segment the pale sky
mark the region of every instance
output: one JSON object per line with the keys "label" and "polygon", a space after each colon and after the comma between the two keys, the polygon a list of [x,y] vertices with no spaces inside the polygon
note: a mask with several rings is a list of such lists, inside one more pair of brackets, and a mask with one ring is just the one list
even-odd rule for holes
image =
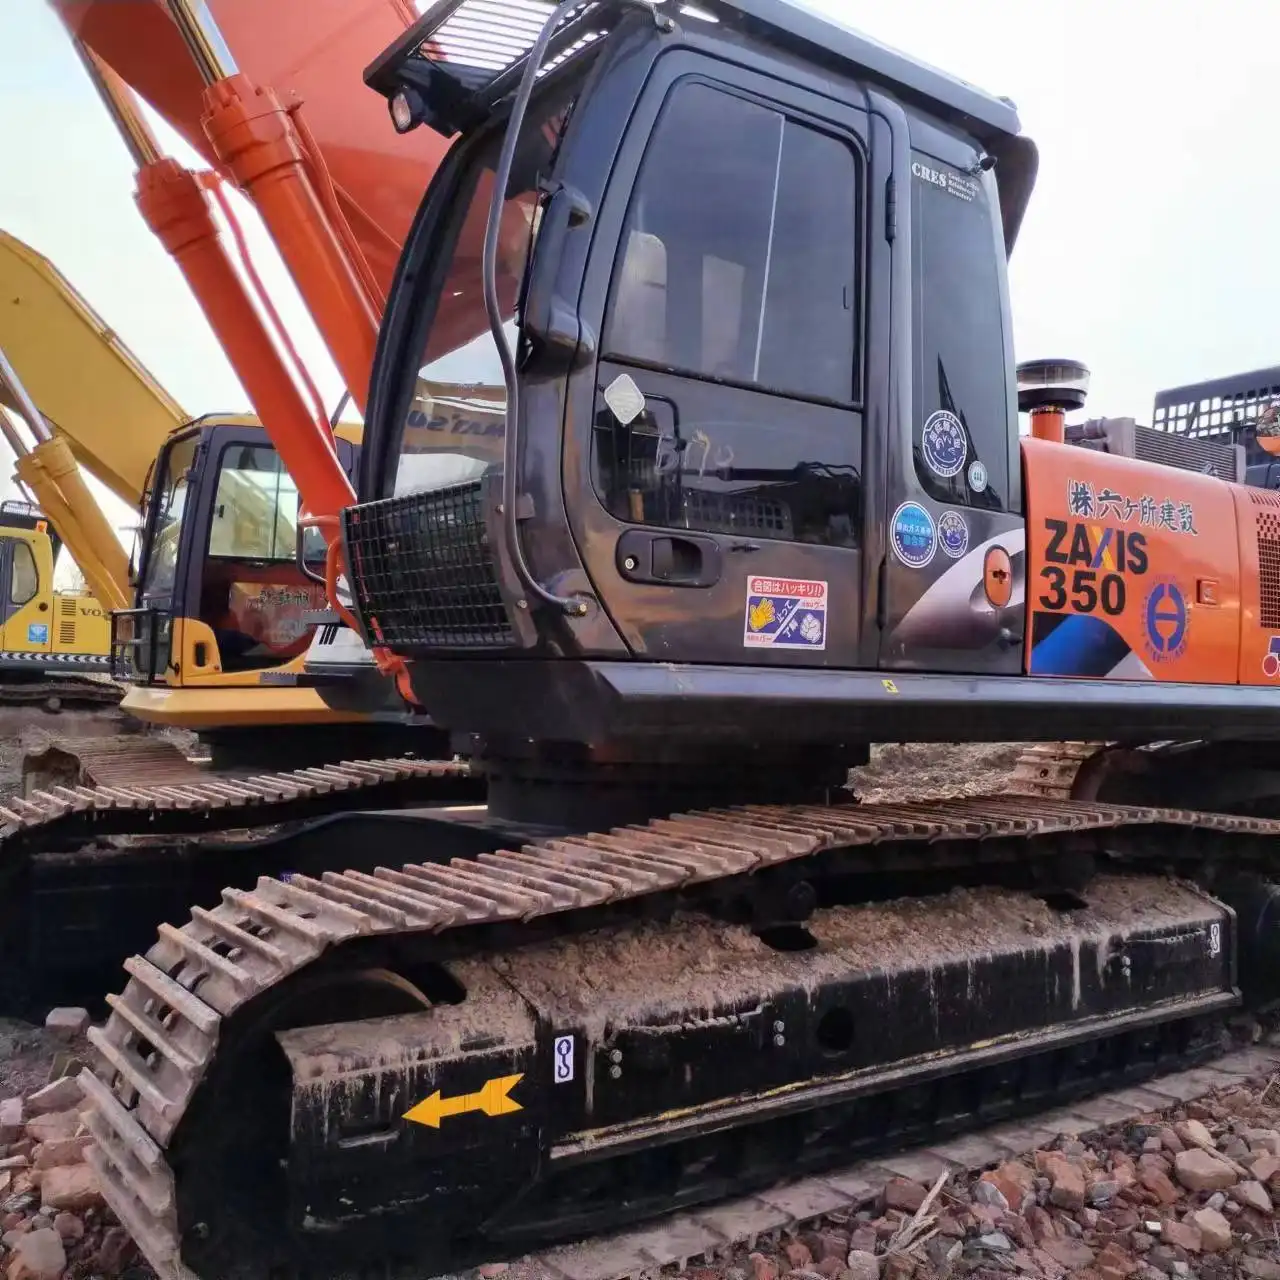
{"label": "pale sky", "polygon": [[[1039,179],[1010,270],[1017,356],[1077,357],[1093,369],[1089,415],[1148,417],[1156,389],[1280,363],[1280,253],[1273,230],[1280,191],[1275,132],[1280,6],[1269,0],[892,0],[807,0],[871,35],[1015,101],[1041,156]],[[3,140],[0,226],[48,255],[188,412],[245,411],[248,403],[178,272],[132,206],[132,163],[45,0],[0,0],[0,136]],[[261,231],[250,234],[257,260],[330,407],[342,386]]]}

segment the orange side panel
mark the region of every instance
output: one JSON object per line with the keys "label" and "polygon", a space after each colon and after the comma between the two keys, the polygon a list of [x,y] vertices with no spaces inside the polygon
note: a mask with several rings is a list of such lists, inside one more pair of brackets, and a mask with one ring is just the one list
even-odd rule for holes
{"label": "orange side panel", "polygon": [[1235,488],[1212,477],[1028,438],[1022,441],[1027,513],[1027,669],[1031,674],[1085,678],[1143,679],[1208,684],[1236,683],[1241,665],[1241,559]]}
{"label": "orange side panel", "polygon": [[1232,485],[1239,534],[1242,587],[1242,626],[1238,682],[1247,685],[1280,685],[1280,492]]}

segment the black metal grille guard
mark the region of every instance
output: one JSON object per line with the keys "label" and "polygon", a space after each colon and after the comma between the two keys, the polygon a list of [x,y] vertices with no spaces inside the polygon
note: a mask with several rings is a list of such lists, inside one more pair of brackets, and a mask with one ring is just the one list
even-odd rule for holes
{"label": "black metal grille guard", "polygon": [[482,481],[471,481],[428,492],[395,497],[349,508],[343,514],[343,533],[354,595],[355,610],[364,628],[366,642],[404,652],[505,647],[515,642],[502,594],[485,524],[485,487]]}

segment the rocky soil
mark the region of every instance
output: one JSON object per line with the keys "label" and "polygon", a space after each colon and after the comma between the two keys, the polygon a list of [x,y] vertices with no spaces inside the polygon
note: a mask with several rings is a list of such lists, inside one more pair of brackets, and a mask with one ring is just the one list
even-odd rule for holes
{"label": "rocky soil", "polygon": [[53,1012],[46,1028],[32,1028],[9,1022],[0,1023],[0,1276],[12,1280],[155,1280],[153,1271],[141,1263],[136,1248],[106,1208],[84,1154],[89,1137],[82,1121],[83,1096],[76,1078],[90,1052],[83,1035],[89,1016],[82,1010]]}
{"label": "rocky soil", "polygon": [[[739,1254],[720,1265],[681,1272],[682,1280],[942,1280],[953,1276],[990,1280],[1013,1275],[1051,1280],[1163,1280],[1167,1277],[1280,1279],[1280,1235],[1275,1206],[1280,1194],[1280,1078],[1254,1081],[1125,1126],[1059,1141],[1023,1159],[953,1177],[929,1187],[900,1178],[885,1184],[877,1200],[856,1213],[827,1220],[784,1241],[779,1249]],[[506,1269],[512,1280],[526,1280],[515,1266]]]}

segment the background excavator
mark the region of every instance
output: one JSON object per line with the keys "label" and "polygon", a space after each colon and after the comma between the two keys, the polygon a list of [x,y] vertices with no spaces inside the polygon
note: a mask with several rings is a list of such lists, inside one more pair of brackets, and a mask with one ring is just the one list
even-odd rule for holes
{"label": "background excavator", "polygon": [[[126,6],[92,0],[50,0],[138,167],[137,202],[143,217],[174,257],[263,423],[274,438],[292,440],[303,430],[309,446],[282,459],[301,489],[305,507],[323,506],[331,472],[313,462],[313,447],[332,457],[335,446],[327,413],[249,259],[227,188],[236,188],[251,201],[290,272],[358,410],[365,392],[387,283],[421,190],[446,148],[437,139],[387,137],[381,110],[359,86],[361,58],[405,30],[418,16],[405,0],[315,4],[283,0],[269,10],[237,0],[149,0]],[[444,371],[409,410],[408,426],[435,468],[466,475],[501,453],[500,388]],[[385,723],[403,717],[403,707],[374,676],[379,666],[341,608],[314,634],[298,681],[313,683],[334,713],[374,709]],[[211,167],[194,173],[164,154],[145,118],[144,101]],[[199,655],[188,647],[182,666],[197,671]],[[237,262],[222,243],[224,227],[237,247]],[[514,250],[528,228],[514,227]]]}
{"label": "background excavator", "polygon": [[[16,499],[0,509],[7,539],[31,546],[40,584],[27,613],[46,600],[64,650],[76,638],[66,608],[95,612],[101,667],[117,677],[102,686],[120,707],[110,718],[38,721],[23,764],[25,790],[106,786],[121,797],[141,783],[161,788],[156,803],[168,807],[194,777],[214,786],[267,769],[298,769],[355,755],[401,754],[424,739],[376,717],[377,704],[343,686],[380,677],[348,649],[315,677],[302,670],[309,645],[322,651],[324,583],[307,576],[325,563],[319,532],[299,529],[299,492],[257,419],[242,415],[187,416],[52,263],[21,242],[0,232],[0,341],[17,422],[6,422],[19,478],[40,501],[40,510]],[[5,864],[4,946],[7,1008],[29,1010],[77,993],[69,985],[119,959],[121,917],[148,931],[169,910],[180,910],[203,853],[196,844],[146,850],[134,861],[126,841],[115,859],[95,859],[91,869],[51,861],[49,880],[18,858]],[[428,441],[459,436],[500,457],[502,417],[468,388],[436,385],[422,391],[410,427]],[[85,476],[138,513],[131,558]],[[63,546],[94,586],[95,594],[52,592],[54,559]],[[359,424],[339,423],[335,430],[343,466],[353,473],[362,430]],[[48,698],[64,688],[46,681],[15,686]],[[112,890],[120,895],[121,915],[102,906]],[[5,627],[24,623],[26,613],[11,611]],[[475,788],[463,779],[458,794],[468,798]],[[187,737],[147,732],[185,729]],[[223,850],[207,850],[211,867]]]}
{"label": "background excavator", "polygon": [[[209,415],[194,421],[172,399],[50,262],[14,238],[0,232],[0,290],[8,304],[0,314],[0,347],[9,368],[10,400],[36,442],[32,447],[8,424],[18,478],[38,501],[40,509],[10,503],[12,537],[32,540],[39,587],[30,604],[3,624],[17,628],[34,609],[56,621],[58,653],[76,639],[76,614],[92,620],[96,669],[109,670],[115,631],[115,674],[126,688],[121,709],[138,724],[223,734],[217,755],[234,757],[236,744],[254,741],[246,732],[266,724],[275,728],[274,748],[293,760],[302,755],[301,738],[286,744],[291,729],[308,729],[313,752],[316,726],[359,723],[360,717],[330,709],[312,690],[290,682],[316,626],[311,618],[323,605],[323,590],[299,568],[298,493],[257,420],[241,415]],[[86,472],[138,514],[132,561],[85,479]],[[64,546],[94,593],[52,593],[53,558]],[[353,467],[361,428],[339,425],[346,464]],[[144,764],[154,771],[156,750],[148,747]],[[114,751],[118,781],[126,752]]]}

